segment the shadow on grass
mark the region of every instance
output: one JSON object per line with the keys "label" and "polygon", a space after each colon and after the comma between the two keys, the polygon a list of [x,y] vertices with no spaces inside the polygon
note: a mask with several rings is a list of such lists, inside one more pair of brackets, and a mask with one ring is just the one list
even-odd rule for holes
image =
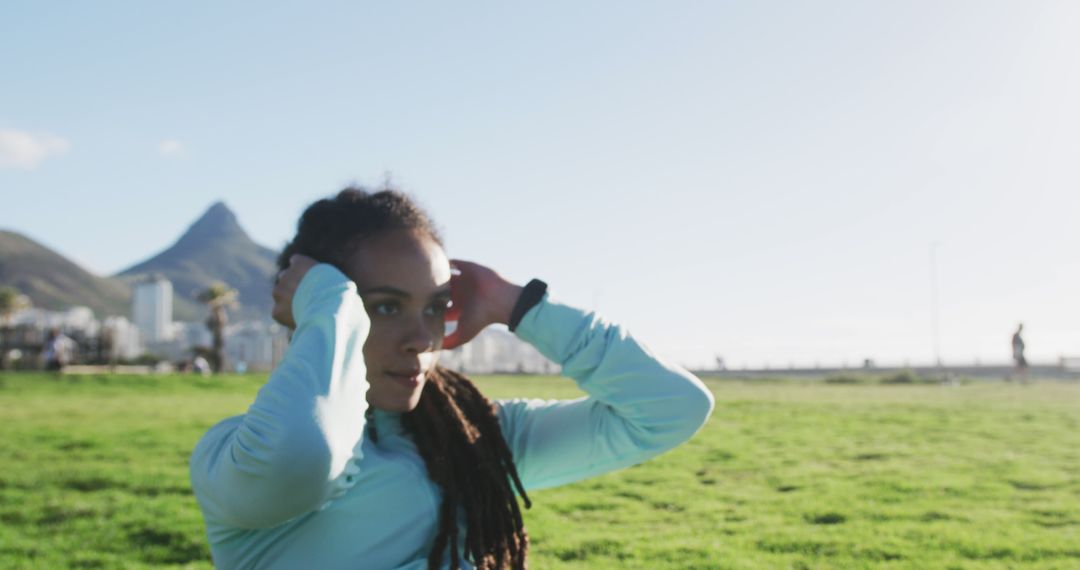
{"label": "shadow on grass", "polygon": [[841,524],[847,521],[847,517],[843,514],[832,512],[825,513],[809,514],[804,516],[804,519],[811,524],[820,525],[830,525]]}
{"label": "shadow on grass", "polygon": [[614,557],[621,560],[626,558],[627,554],[622,549],[623,544],[619,541],[608,539],[595,540],[585,541],[572,548],[563,548],[556,552],[556,556],[561,560],[565,562],[587,560],[591,558],[602,557]]}
{"label": "shadow on grass", "polygon": [[178,531],[148,525],[140,527],[131,528],[128,532],[128,539],[147,563],[182,564],[208,560],[210,555],[207,545],[201,541],[197,541]]}

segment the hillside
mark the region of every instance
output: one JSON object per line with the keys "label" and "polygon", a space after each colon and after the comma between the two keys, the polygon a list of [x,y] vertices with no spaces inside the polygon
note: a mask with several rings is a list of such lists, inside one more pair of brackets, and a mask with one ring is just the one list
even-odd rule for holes
{"label": "hillside", "polygon": [[0,229],[0,286],[12,286],[31,298],[34,306],[52,310],[61,310],[74,305],[82,305],[91,308],[99,317],[111,315],[122,315],[130,317],[131,292],[126,284],[118,280],[97,276],[85,270],[56,252],[19,233]]}

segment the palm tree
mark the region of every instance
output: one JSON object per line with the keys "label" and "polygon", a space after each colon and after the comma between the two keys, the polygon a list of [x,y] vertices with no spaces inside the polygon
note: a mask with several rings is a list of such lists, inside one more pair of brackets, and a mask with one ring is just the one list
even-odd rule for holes
{"label": "palm tree", "polygon": [[30,299],[13,287],[0,287],[0,369],[3,369],[5,365],[7,338],[9,336],[10,322],[11,317],[16,313],[31,306]]}
{"label": "palm tree", "polygon": [[208,288],[198,295],[198,300],[209,307],[209,315],[206,324],[212,334],[213,342],[212,360],[211,365],[215,373],[221,372],[225,367],[224,344],[224,331],[228,321],[227,309],[236,305],[239,292],[222,282],[215,282]]}

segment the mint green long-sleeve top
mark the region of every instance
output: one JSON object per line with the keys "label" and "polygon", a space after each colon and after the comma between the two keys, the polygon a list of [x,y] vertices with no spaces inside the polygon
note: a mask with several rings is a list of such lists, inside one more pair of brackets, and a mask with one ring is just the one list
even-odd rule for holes
{"label": "mint green long-sleeve top", "polygon": [[[438,527],[441,490],[427,477],[425,465],[396,413],[372,410],[379,443],[373,442],[365,419],[367,380],[361,351],[371,325],[353,282],[332,266],[320,264],[308,271],[294,295],[292,307],[297,327],[287,352],[245,414],[227,419],[210,429],[198,443],[191,458],[191,482],[203,514],[214,561],[218,568],[425,569]],[[589,396],[566,401],[516,399],[495,401],[501,427],[526,490],[553,487],[640,463],[687,440],[704,424],[714,404],[711,394],[693,374],[658,359],[621,327],[546,297],[522,319],[515,333],[558,364]]]}

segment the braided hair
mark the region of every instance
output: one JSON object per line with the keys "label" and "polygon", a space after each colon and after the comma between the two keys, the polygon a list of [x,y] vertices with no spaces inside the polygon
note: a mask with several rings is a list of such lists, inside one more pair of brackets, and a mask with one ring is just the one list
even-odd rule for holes
{"label": "braided hair", "polygon": [[[432,481],[441,487],[443,497],[439,512],[439,526],[427,565],[432,570],[442,567],[444,552],[449,548],[450,568],[459,570],[463,555],[479,570],[525,569],[529,541],[516,495],[520,495],[527,508],[531,506],[499,424],[494,406],[466,376],[437,365],[429,371],[416,408],[402,415],[402,424],[412,437]],[[404,194],[392,189],[370,192],[362,188],[347,188],[332,198],[319,200],[306,209],[299,220],[296,237],[287,244],[276,262],[281,270],[287,267],[291,254],[302,254],[342,269],[347,256],[361,240],[392,230],[407,229],[421,232],[442,245],[441,239],[428,216]],[[464,552],[459,551],[458,511],[463,511],[467,527],[464,532]],[[377,433],[372,429],[369,434],[377,440]]]}

